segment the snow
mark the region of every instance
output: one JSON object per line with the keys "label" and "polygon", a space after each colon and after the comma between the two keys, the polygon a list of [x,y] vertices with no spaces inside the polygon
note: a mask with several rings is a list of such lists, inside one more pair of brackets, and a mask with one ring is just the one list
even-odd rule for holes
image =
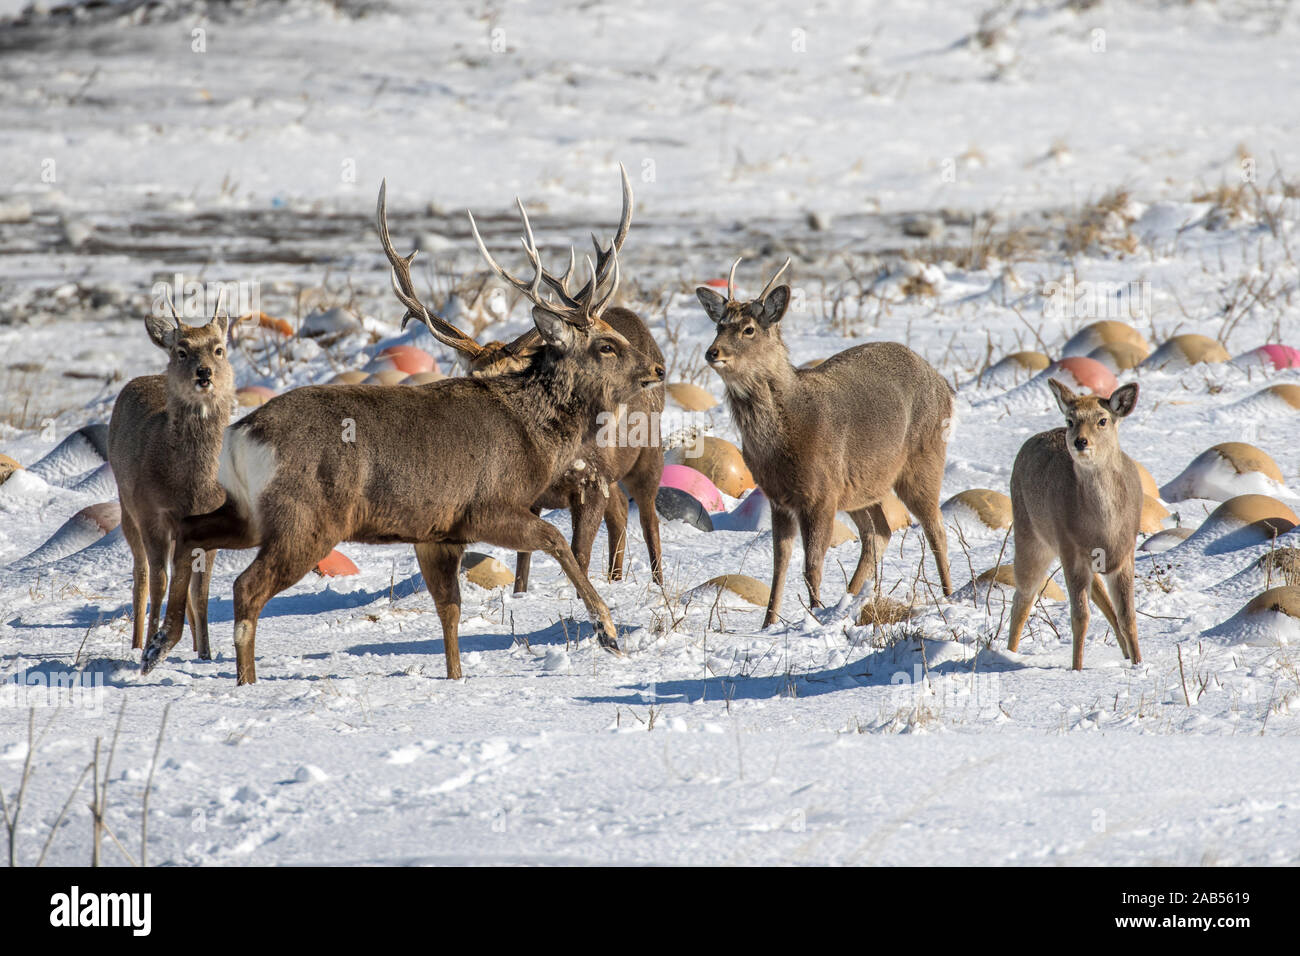
{"label": "snow", "polygon": [[[227,283],[258,293],[257,309],[329,333],[283,345],[267,330],[242,330],[235,358],[238,384],[285,388],[326,381],[401,342],[429,349],[445,371],[457,363],[421,329],[404,333],[371,217],[382,177],[398,252],[421,245],[415,281],[459,323],[487,316],[486,338],[507,338],[529,321],[494,298],[478,313],[459,282],[482,270],[462,210],[471,206],[494,252],[517,241],[512,196],[523,198],[548,261],[615,220],[618,161],[631,172],[638,207],[621,262],[628,302],[647,319],[675,378],[722,391],[701,360],[712,330],[692,291],[745,255],[737,282],[752,293],[789,254],[796,304],[782,325],[796,365],[863,341],[905,341],[958,388],[942,499],[972,487],[1007,491],[1014,454],[1027,437],[1062,423],[1048,389],[1030,373],[979,374],[1011,351],[1060,349],[1092,317],[1130,320],[1153,346],[1180,332],[1220,336],[1232,356],[1271,342],[1294,345],[1300,120],[1276,95],[1300,66],[1294,10],[1246,2],[1009,5],[987,47],[974,34],[989,3],[818,4],[792,14],[784,4],[565,3],[361,6],[295,0],[207,12],[185,1],[124,19],[33,14],[29,26],[0,28],[0,164],[18,171],[0,203],[0,451],[27,465],[0,489],[0,787],[12,796],[26,755],[29,706],[41,731],[18,835],[20,860],[32,863],[99,737],[106,745],[125,705],[107,819],[119,835],[139,832],[141,799],[165,707],[170,707],[150,803],[151,864],[405,863],[1293,864],[1300,861],[1300,654],[1293,622],[1235,617],[1266,583],[1252,568],[1269,549],[1300,546],[1300,531],[1226,550],[1208,533],[1136,559],[1142,665],[1129,666],[1095,612],[1082,673],[1071,672],[1068,604],[1043,601],[1015,655],[1005,650],[1010,594],[969,581],[1014,553],[1002,533],[948,534],[956,596],[941,603],[933,563],[916,526],[893,535],[879,591],[918,610],[901,624],[860,627],[843,583],[859,552],[851,541],[827,556],[823,609],[805,610],[795,547],[781,625],[761,630],[762,609],[699,585],[725,572],[771,581],[771,533],[759,514],[743,509],[710,533],[664,522],[665,588],[654,586],[634,515],[623,582],[592,576],[622,632],[626,658],[596,647],[581,604],[553,561],[537,556],[524,597],[464,584],[461,682],[446,681],[439,626],[410,547],[342,545],[359,577],[303,580],[270,602],[258,626],[258,684],[235,687],[230,590],[251,554],[220,554],[210,590],[214,661],[196,661],[188,637],[145,679],[130,648],[130,558],[119,531],[38,568],[20,563],[83,507],[106,500],[102,458],[77,429],[104,422],[124,381],[163,367],[140,322],[160,282]],[[1121,373],[1142,384],[1137,409],[1119,428],[1123,446],[1163,486],[1214,443],[1244,440],[1265,450],[1298,489],[1297,413],[1263,388],[1300,381],[1300,370],[1230,363]],[[1151,309],[1135,317],[1054,309],[1041,290],[1070,276],[1095,288],[1144,287]],[[704,414],[667,409],[662,431],[671,445],[705,433],[739,441],[725,404]],[[49,863],[87,863],[90,826],[79,800],[53,840]],[[1235,210],[1204,197],[1239,182],[1248,160],[1263,199]],[[1127,189],[1086,244],[1069,245],[1092,202]],[[1198,527],[1218,502],[1197,498],[1169,505],[1181,527]],[[970,254],[984,228],[1008,243]]]}

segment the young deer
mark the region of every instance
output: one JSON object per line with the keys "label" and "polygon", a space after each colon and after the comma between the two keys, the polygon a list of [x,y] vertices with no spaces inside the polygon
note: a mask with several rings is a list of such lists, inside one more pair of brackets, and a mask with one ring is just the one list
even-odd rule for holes
{"label": "young deer", "polygon": [[[609,570],[612,580],[622,578],[628,509],[626,496],[614,486],[621,482],[637,504],[655,583],[662,584],[660,539],[655,499],[663,469],[663,451],[658,439],[658,417],[663,407],[663,388],[655,388],[636,395],[623,410],[655,421],[649,431],[655,439],[644,445],[612,444],[592,439],[580,451],[575,464],[534,503],[534,509],[568,507],[572,518],[572,551],[585,575],[588,571],[593,543],[603,514],[609,541]],[[544,343],[533,329],[509,343],[493,342],[482,345],[427,310],[419,301],[409,267],[416,253],[401,258],[395,251],[387,228],[385,194],[381,187],[377,217],[378,236],[391,265],[394,291],[407,310],[402,320],[403,329],[411,318],[428,316],[436,339],[462,355],[472,377],[490,377],[518,370]],[[662,367],[663,357],[648,329],[636,314],[624,308],[608,308],[601,318],[626,338],[632,349]],[[632,189],[622,165],[623,208],[612,246],[603,250],[597,241],[595,273],[603,278],[627,236],[633,211]],[[562,302],[573,308],[589,291],[586,286],[572,294],[567,282],[575,267],[571,252],[569,267],[559,276],[543,271],[542,280]],[[470,215],[471,228],[481,252],[491,269],[511,286],[526,293],[529,285],[508,274],[489,253]],[[526,592],[532,554],[520,551],[516,559],[515,593]],[[536,245],[523,204],[519,206],[528,245]]]}
{"label": "young deer", "polygon": [[[451,378],[416,387],[310,386],[278,395],[227,430],[217,478],[228,494],[220,509],[182,522],[180,548],[259,548],[257,556],[233,585],[237,682],[255,682],[254,644],[258,617],[267,600],[301,578],[340,541],[416,544],[420,567],[442,624],[448,678],[459,678],[458,626],[460,606],[459,567],[466,545],[478,540],[519,551],[543,550],[557,560],[583,600],[602,645],[617,653],[617,634],[609,612],[556,528],[531,512],[534,501],[568,468],[594,429],[595,415],[660,384],[664,370],[631,348],[627,340],[599,317],[619,285],[617,254],[611,254],[612,277],[603,296],[599,291],[603,278],[589,262],[593,279],[573,304],[550,302],[542,294],[543,271],[535,244],[524,243],[535,276],[526,287],[542,346],[521,359],[520,369],[490,378]],[[144,652],[142,670],[147,673],[179,639],[188,563],[175,565],[166,618]],[[420,307],[417,316],[436,335],[449,325]]]}
{"label": "young deer", "polygon": [[1047,380],[1066,419],[1066,427],[1037,434],[1024,443],[1015,460],[1010,484],[1013,512],[1015,593],[1007,649],[1017,651],[1025,624],[1052,561],[1059,556],[1070,600],[1074,670],[1082,670],[1085,636],[1089,621],[1089,592],[1111,626],[1125,658],[1140,664],[1134,595],[1134,548],[1139,529],[1143,497],[1137,465],[1119,448],[1117,421],[1131,413],[1139,396],[1136,382],[1118,388],[1108,399],[1077,395],[1057,381]]}
{"label": "young deer", "polygon": [[880,502],[892,489],[920,522],[934,554],[944,595],[952,590],[939,504],[953,394],[941,376],[917,354],[897,343],[869,343],[840,352],[811,370],[793,368],[778,325],[790,304],[790,286],[773,287],[790,262],[783,265],[754,300],[737,301],[733,282],[739,258],[730,270],[726,298],[706,287],[697,288],[697,296],[718,330],[705,358],[723,380],[732,417],[741,433],[743,460],[771,502],[774,549],[773,581],[764,627],[776,622],[797,520],[805,549],[805,577],[812,607],[820,606],[820,582],[836,511],[847,511],[859,529],[863,548],[848,590],[855,595],[874,572],[889,540],[889,527]]}
{"label": "young deer", "polygon": [[[152,342],[170,355],[166,373],[133,379],[125,386],[115,402],[109,426],[108,458],[118,485],[122,529],[133,555],[133,648],[144,648],[147,587],[148,634],[157,627],[167,583],[167,571],[183,517],[213,510],[225,497],[217,481],[218,459],[223,434],[235,406],[234,375],[225,351],[229,317],[215,316],[201,328],[183,325],[172,309],[172,319],[151,315],[144,320]],[[215,551],[209,551],[189,583],[188,609],[195,650],[203,660],[210,658],[207,623],[208,584]],[[176,559],[190,566],[190,552],[177,553]]]}

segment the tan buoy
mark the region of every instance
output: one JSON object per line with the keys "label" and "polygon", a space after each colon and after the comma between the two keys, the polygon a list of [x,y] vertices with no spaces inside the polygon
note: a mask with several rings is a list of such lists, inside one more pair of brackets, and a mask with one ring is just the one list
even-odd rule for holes
{"label": "tan buoy", "polygon": [[1141,463],[1134,460],[1134,464],[1137,466],[1143,494],[1158,500],[1161,498],[1158,487],[1149,471]]}
{"label": "tan buoy", "polygon": [[881,502],[891,534],[908,526],[912,523],[912,516],[905,506],[893,491],[890,491]]}
{"label": "tan buoy", "polygon": [[236,390],[236,403],[242,407],[256,407],[266,403],[270,399],[276,396],[272,389],[262,386],[245,386]]}
{"label": "tan buoy", "polygon": [[1267,590],[1248,602],[1243,609],[1244,614],[1255,614],[1271,612],[1277,612],[1300,620],[1300,587],[1285,585]]}
{"label": "tan buoy", "polygon": [[1260,394],[1267,394],[1282,400],[1293,409],[1300,410],[1300,385],[1288,384],[1274,384],[1263,390]]}
{"label": "tan buoy", "polygon": [[842,521],[836,517],[833,523],[830,546],[832,548],[851,541],[855,541],[859,538],[857,532]]}
{"label": "tan buoy", "polygon": [[1300,521],[1292,510],[1282,502],[1270,496],[1258,494],[1246,494],[1231,498],[1219,505],[1198,529],[1206,532],[1227,530],[1234,531],[1244,528],[1249,528],[1257,532],[1258,541],[1265,541],[1292,530]]}
{"label": "tan buoy", "polygon": [[1149,348],[1139,346],[1126,342],[1115,342],[1099,346],[1088,353],[1088,357],[1109,367],[1112,371],[1117,373],[1137,368],[1149,355]]}
{"label": "tan buoy", "polygon": [[693,444],[670,449],[665,455],[665,463],[683,465],[693,468],[706,476],[717,488],[730,497],[739,498],[756,485],[754,479],[745,464],[740,449],[730,442],[714,436],[698,436]]}
{"label": "tan buoy", "polygon": [[1180,501],[1192,498],[1201,498],[1223,501],[1241,494],[1254,493],[1266,494],[1283,489],[1281,472],[1274,460],[1261,448],[1242,442],[1224,442],[1211,447],[1198,455],[1181,473],[1161,489],[1161,498],[1172,501]]}
{"label": "tan buoy", "polygon": [[692,594],[699,595],[708,590],[720,589],[735,595],[748,603],[760,607],[767,607],[770,595],[770,587],[753,577],[742,574],[725,574],[713,578],[692,590]]}
{"label": "tan buoy", "polygon": [[1187,333],[1174,336],[1161,345],[1143,364],[1144,368],[1158,369],[1167,367],[1174,368],[1188,367],[1198,364],[1215,364],[1229,361],[1231,357],[1221,343],[1216,340],[1200,334]]}
{"label": "tan buoy", "polygon": [[365,382],[370,374],[361,370],[348,370],[337,375],[331,380],[330,384],[361,384]]}
{"label": "tan buoy", "polygon": [[1101,320],[1089,324],[1081,329],[1067,341],[1062,350],[1062,356],[1085,356],[1099,347],[1118,345],[1128,346],[1141,351],[1144,357],[1150,353],[1150,346],[1142,335],[1134,328],[1126,323],[1114,320]]}
{"label": "tan buoy", "polygon": [[445,379],[447,376],[441,372],[436,370],[432,370],[413,374],[401,381],[401,384],[415,386],[427,384]]}
{"label": "tan buoy", "polygon": [[701,412],[711,410],[719,404],[719,400],[702,387],[688,382],[674,382],[665,386],[667,398],[680,408],[689,411]]}
{"label": "tan buoy", "polygon": [[0,454],[0,484],[3,484],[16,470],[22,470],[23,466],[15,459],[7,455]]}
{"label": "tan buoy", "polygon": [[364,384],[384,386],[391,386],[401,384],[409,377],[408,373],[402,371],[394,368],[373,373],[366,378]]}
{"label": "tan buoy", "polygon": [[1008,496],[993,489],[983,488],[975,488],[960,492],[943,503],[941,510],[946,514],[952,509],[964,507],[972,512],[984,526],[992,530],[1004,529],[1010,527],[1012,522],[1012,502]]}
{"label": "tan buoy", "polygon": [[1170,512],[1157,500],[1149,495],[1144,494],[1139,531],[1145,534],[1153,534],[1162,530],[1166,519],[1170,517]]}
{"label": "tan buoy", "polygon": [[515,576],[501,561],[491,556],[476,552],[467,552],[462,556],[461,568],[466,577],[471,583],[488,590],[514,585]]}
{"label": "tan buoy", "polygon": [[[979,574],[976,580],[978,584],[987,584],[991,582],[1014,590],[1015,582],[1013,566],[1009,564],[1003,564]],[[1055,601],[1066,601],[1066,595],[1049,575],[1040,591],[1042,597]]]}

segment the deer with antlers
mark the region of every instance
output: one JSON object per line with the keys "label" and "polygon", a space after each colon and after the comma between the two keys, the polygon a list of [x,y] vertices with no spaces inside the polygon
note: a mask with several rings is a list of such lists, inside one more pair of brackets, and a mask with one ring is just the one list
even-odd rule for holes
{"label": "deer with antlers", "polygon": [[[611,271],[603,292],[596,267],[588,260],[592,279],[572,303],[553,301],[543,293],[544,272],[535,243],[524,242],[534,275],[525,286],[541,345],[521,357],[518,368],[492,377],[452,378],[414,387],[309,386],[276,396],[227,430],[217,473],[227,499],[217,510],[182,521],[179,548],[258,548],[257,556],[233,585],[237,681],[242,685],[256,680],[255,637],[259,613],[270,598],[298,580],[341,541],[415,544],[421,571],[440,618],[448,678],[461,677],[458,641],[460,602],[459,568],[466,545],[477,540],[519,551],[545,551],[557,560],[584,603],[602,646],[618,654],[617,633],[608,610],[556,528],[533,513],[533,505],[571,465],[594,430],[595,416],[660,385],[665,370],[639,352],[600,316],[618,289],[618,252],[610,251]],[[178,642],[189,563],[174,564],[166,618],[142,655],[145,674]],[[437,336],[445,325],[423,310],[417,316]]]}
{"label": "deer with antlers", "polygon": [[[572,466],[534,502],[534,509],[568,507],[572,521],[571,548],[580,567],[587,573],[595,537],[603,515],[607,531],[609,552],[608,569],[611,579],[622,579],[628,510],[628,497],[617,489],[620,482],[636,503],[655,583],[662,584],[661,549],[655,499],[663,469],[663,454],[657,422],[664,401],[663,388],[654,388],[638,395],[609,414],[639,415],[657,420],[644,434],[650,437],[644,442],[609,443],[600,431],[579,452]],[[385,193],[381,187],[377,216],[380,241],[392,268],[393,291],[406,310],[401,326],[418,317],[440,343],[454,350],[464,361],[471,376],[486,378],[518,370],[545,343],[535,328],[509,342],[479,343],[427,309],[419,300],[410,271],[416,251],[403,258],[396,253],[387,227]],[[601,319],[621,334],[633,349],[659,367],[664,358],[642,319],[629,309],[611,306],[602,313]],[[595,283],[603,283],[627,236],[633,212],[633,193],[625,168],[620,164],[623,192],[620,219],[611,246],[603,249],[595,236]],[[543,270],[541,280],[565,308],[574,309],[590,294],[590,281],[576,292],[570,292],[569,279],[575,270],[575,258],[571,249],[568,267],[559,276]],[[508,273],[488,251],[471,212],[469,219],[478,248],[494,274],[530,299],[531,284]],[[516,555],[515,593],[526,592],[532,554],[523,551]],[[525,249],[536,245],[528,215],[520,203]]]}
{"label": "deer with antlers", "polygon": [[863,549],[848,588],[855,595],[875,572],[889,539],[889,525],[880,502],[892,489],[921,524],[935,558],[944,596],[952,594],[944,528],[938,508],[952,408],[952,390],[934,368],[913,351],[898,343],[869,343],[840,352],[811,370],[793,368],[778,325],[790,305],[791,287],[776,284],[789,265],[789,259],[753,300],[738,300],[734,287],[738,258],[729,272],[726,298],[706,286],[697,289],[697,297],[717,329],[705,359],[722,379],[732,417],[742,436],[742,457],[771,503],[774,549],[774,572],[764,627],[777,621],[797,522],[805,550],[804,576],[812,607],[819,607],[822,570],[837,510],[847,512],[859,529]]}
{"label": "deer with antlers", "polygon": [[[169,355],[166,373],[135,378],[124,387],[115,402],[109,426],[108,459],[118,486],[122,530],[133,556],[132,614],[133,648],[144,648],[145,635],[157,627],[167,583],[167,572],[182,518],[218,507],[224,495],[217,481],[218,458],[223,434],[235,407],[234,374],[226,353],[229,316],[221,316],[221,297],[210,321],[199,328],[183,324],[169,300],[171,319],[151,314],[144,320],[150,340]],[[200,570],[191,578],[187,608],[196,653],[205,660],[210,657],[207,622],[208,587],[214,550],[199,556]],[[191,562],[188,551],[176,557]]]}

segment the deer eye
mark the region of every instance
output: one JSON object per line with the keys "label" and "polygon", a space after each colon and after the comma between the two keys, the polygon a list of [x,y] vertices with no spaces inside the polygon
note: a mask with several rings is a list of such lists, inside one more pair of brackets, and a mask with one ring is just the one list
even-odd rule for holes
{"label": "deer eye", "polygon": [[1072,428],[1076,427],[1076,421],[1073,419],[1067,419],[1067,427]]}
{"label": "deer eye", "polygon": [[755,327],[751,325],[745,327],[742,334],[747,337],[752,337],[755,333]]}
{"label": "deer eye", "polygon": [[224,354],[224,349],[220,347],[216,348],[214,353],[216,357],[222,357]]}
{"label": "deer eye", "polygon": [[1098,425],[1100,427],[1105,427],[1108,421],[1105,417],[1099,420]]}
{"label": "deer eye", "polygon": [[186,350],[177,348],[176,355],[179,360],[185,360],[188,356]]}
{"label": "deer eye", "polygon": [[599,348],[600,353],[604,355],[612,355],[616,353],[615,347],[610,343],[606,342],[601,344]]}

